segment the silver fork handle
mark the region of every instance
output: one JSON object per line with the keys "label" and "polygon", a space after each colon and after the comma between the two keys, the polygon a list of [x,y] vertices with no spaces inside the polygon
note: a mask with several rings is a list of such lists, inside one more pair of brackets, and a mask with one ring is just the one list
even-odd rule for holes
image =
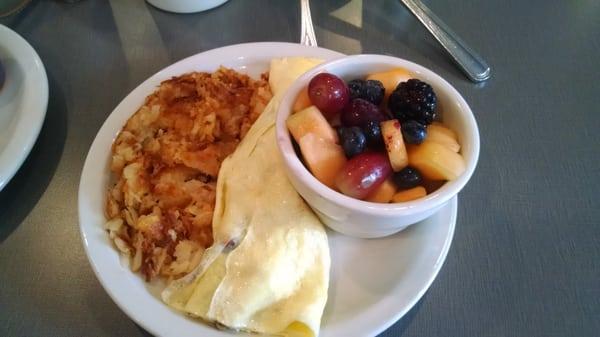
{"label": "silver fork handle", "polygon": [[401,0],[405,6],[409,9],[437,40],[452,57],[472,81],[479,82],[486,80],[491,77],[491,70],[488,64],[477,54],[464,43],[451,29],[428,8],[419,0]]}
{"label": "silver fork handle", "polygon": [[312,21],[310,9],[309,0],[300,0],[301,14],[301,33],[300,44],[309,46],[317,47],[317,42]]}

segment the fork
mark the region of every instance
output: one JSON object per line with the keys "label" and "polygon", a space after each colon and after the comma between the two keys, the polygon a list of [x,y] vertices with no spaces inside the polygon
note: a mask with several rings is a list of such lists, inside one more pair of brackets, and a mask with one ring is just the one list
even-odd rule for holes
{"label": "fork", "polygon": [[312,21],[310,9],[309,0],[300,0],[301,14],[301,33],[300,44],[308,46],[317,47],[317,42]]}
{"label": "fork", "polygon": [[473,82],[479,82],[487,80],[491,75],[491,70],[488,64],[463,41],[437,16],[419,0],[400,0],[427,29],[451,56]]}

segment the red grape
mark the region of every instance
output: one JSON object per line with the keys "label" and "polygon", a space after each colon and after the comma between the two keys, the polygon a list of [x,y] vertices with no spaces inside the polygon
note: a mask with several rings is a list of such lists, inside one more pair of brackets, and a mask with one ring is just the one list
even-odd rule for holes
{"label": "red grape", "polygon": [[387,179],[392,173],[392,169],[386,154],[374,152],[366,152],[356,156],[349,160],[343,168],[336,180],[336,185],[340,192],[353,198],[362,199],[366,197]]}
{"label": "red grape", "polygon": [[308,86],[308,94],[312,104],[313,104],[324,114],[326,118],[331,118],[345,107],[349,100],[349,91],[343,80],[333,74],[325,73],[320,73],[311,79]]}
{"label": "red grape", "polygon": [[388,119],[375,104],[360,98],[355,98],[343,109],[341,116],[341,121],[344,126],[355,126],[364,127],[367,123],[371,121],[379,123],[380,122]]}

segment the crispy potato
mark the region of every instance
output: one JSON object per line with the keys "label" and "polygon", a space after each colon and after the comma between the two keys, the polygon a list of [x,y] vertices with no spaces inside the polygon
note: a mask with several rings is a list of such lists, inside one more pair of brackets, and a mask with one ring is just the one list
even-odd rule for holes
{"label": "crispy potato", "polygon": [[197,264],[204,249],[212,244],[211,221],[214,208],[216,180],[222,161],[232,152],[271,99],[271,94],[266,73],[258,80],[222,67],[213,73],[193,72],[164,81],[127,122],[113,144],[111,169],[116,179],[114,186],[110,188],[106,204],[107,226],[111,238],[119,250],[130,257],[132,271],[140,270],[148,280],[158,276],[176,278],[191,270]]}

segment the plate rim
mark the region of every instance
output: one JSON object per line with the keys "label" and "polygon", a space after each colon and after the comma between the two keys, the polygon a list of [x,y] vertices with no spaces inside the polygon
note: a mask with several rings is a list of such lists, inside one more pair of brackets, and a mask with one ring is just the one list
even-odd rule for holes
{"label": "plate rim", "polygon": [[[0,161],[5,160],[4,165],[0,165],[0,191],[7,186],[23,164],[31,151],[40,134],[46,116],[49,97],[49,87],[47,75],[43,62],[33,47],[20,35],[8,27],[0,24],[0,36],[8,38],[1,45],[6,46],[17,63],[22,67],[26,64],[32,63],[36,66],[27,70],[23,69],[25,76],[23,80],[23,95],[27,95],[27,92],[35,92],[38,98],[26,103],[30,106],[17,112],[14,130],[28,130],[24,133],[20,132],[13,132],[13,137],[11,137],[0,151]],[[32,76],[33,85],[28,87],[26,84],[26,76]],[[15,157],[7,158],[13,160],[6,160],[6,153],[11,154],[17,153]],[[8,48],[12,46],[11,45],[19,48]]]}
{"label": "plate rim", "polygon": [[[209,57],[211,53],[217,53],[232,50],[248,48],[263,48],[286,47],[294,49],[314,48],[299,45],[295,43],[279,42],[256,42],[230,45],[201,52],[188,57],[165,67],[143,81],[124,97],[107,117],[97,133],[86,156],[81,175],[78,192],[78,213],[80,234],[87,258],[96,277],[106,292],[116,305],[134,322],[154,335],[163,336],[166,330],[158,328],[160,324],[149,324],[148,320],[144,318],[145,313],[133,311],[127,303],[117,295],[111,284],[107,283],[106,274],[101,274],[98,263],[94,258],[88,238],[96,231],[88,233],[87,226],[95,226],[91,224],[87,225],[85,223],[91,215],[82,214],[89,210],[86,202],[90,202],[85,195],[87,176],[93,161],[91,157],[93,151],[97,146],[101,135],[107,133],[111,119],[116,112],[120,110],[135,93],[152,83],[162,78],[172,70],[196,58]],[[449,226],[440,253],[437,257],[437,261],[429,275],[418,292],[412,296],[408,302],[404,304],[402,309],[382,320],[378,320],[369,331],[373,336],[386,330],[408,312],[422,297],[436,278],[445,260],[452,242],[457,216],[457,198],[453,197],[439,212],[449,207],[451,217],[448,222]],[[323,48],[318,48],[324,53],[330,53],[331,57],[343,56],[343,54]],[[163,304],[165,308],[175,312],[167,306]],[[111,140],[111,144],[116,135],[115,133]],[[179,313],[182,318],[187,317]],[[145,92],[144,97],[149,94]],[[214,328],[204,325],[210,329]],[[88,230],[93,231],[94,227]],[[216,332],[215,336],[220,335]]]}
{"label": "plate rim", "polygon": [[458,211],[458,196],[455,195],[444,205],[430,217],[436,216],[437,214],[446,210],[446,208],[450,208],[449,230],[447,234],[440,254],[432,272],[422,288],[409,302],[404,309],[398,312],[387,320],[373,335],[374,336],[381,334],[398,321],[412,309],[425,294],[429,289],[437,277],[445,262],[453,240],[456,226]]}

